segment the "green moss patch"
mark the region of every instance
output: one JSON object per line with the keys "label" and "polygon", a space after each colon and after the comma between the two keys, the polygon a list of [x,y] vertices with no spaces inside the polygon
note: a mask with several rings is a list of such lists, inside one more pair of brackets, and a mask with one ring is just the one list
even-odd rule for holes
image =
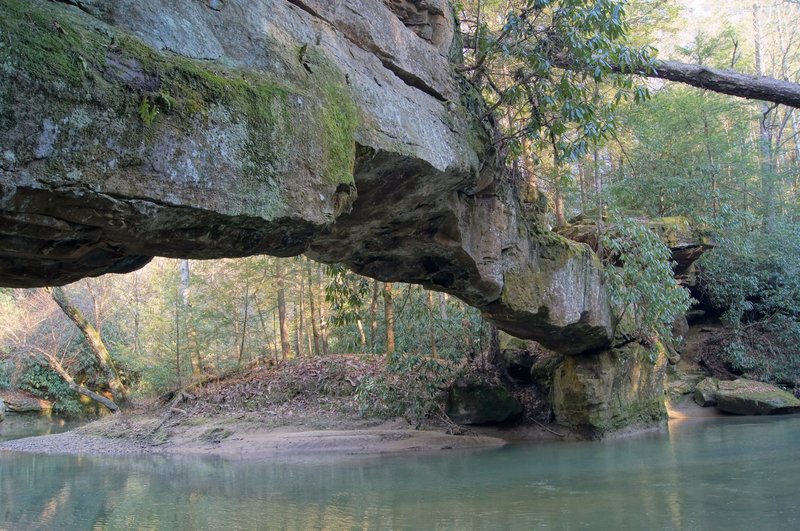
{"label": "green moss patch", "polygon": [[305,50],[305,60],[312,65],[312,74],[323,101],[321,119],[323,131],[323,147],[325,159],[325,171],[327,179],[334,184],[352,184],[354,180],[355,148],[354,136],[358,123],[358,112],[349,90],[345,75],[320,52],[309,45]]}
{"label": "green moss patch", "polygon": [[[147,139],[147,130],[167,121],[180,128],[195,128],[198,119],[207,121],[214,105],[223,107],[232,122],[247,124],[247,135],[245,169],[247,175],[260,179],[271,179],[286,165],[298,138],[320,139],[323,156],[322,178],[331,183],[352,183],[355,152],[354,134],[358,123],[358,113],[344,75],[321,51],[310,50],[309,56],[314,68],[310,74],[304,71],[299,60],[290,76],[279,79],[251,70],[233,68],[216,62],[195,60],[155,50],[136,37],[111,27],[63,5],[39,0],[4,0],[0,5],[0,65],[5,73],[19,79],[16,84],[54,95],[64,104],[64,117],[69,112],[70,102],[91,101],[124,117],[140,120],[142,133]],[[300,97],[310,101],[310,108],[304,110],[296,103]],[[298,123],[292,123],[298,113],[304,113]]]}

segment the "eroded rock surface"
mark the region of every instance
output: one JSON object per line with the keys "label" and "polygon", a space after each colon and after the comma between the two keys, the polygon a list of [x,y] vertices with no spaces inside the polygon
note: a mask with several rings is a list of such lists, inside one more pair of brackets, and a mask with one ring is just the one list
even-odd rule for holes
{"label": "eroded rock surface", "polygon": [[3,0],[0,11],[0,285],[24,287],[66,283],[85,276],[135,270],[154,256],[209,258],[267,253],[284,257],[304,253],[318,260],[343,262],[357,272],[384,280],[414,282],[461,297],[508,332],[569,354],[606,347],[612,325],[598,265],[590,249],[553,235],[522,208],[494,150],[479,97],[454,75],[451,63],[460,53],[447,0],[251,0],[243,2],[164,0]]}
{"label": "eroded rock surface", "polygon": [[663,384],[667,361],[665,351],[661,348],[653,362],[650,350],[639,344],[631,343],[624,347],[585,356],[568,356],[555,371],[551,393],[553,411],[558,422],[573,429],[588,438],[599,438],[622,429],[639,427],[646,428],[663,424],[667,417]]}

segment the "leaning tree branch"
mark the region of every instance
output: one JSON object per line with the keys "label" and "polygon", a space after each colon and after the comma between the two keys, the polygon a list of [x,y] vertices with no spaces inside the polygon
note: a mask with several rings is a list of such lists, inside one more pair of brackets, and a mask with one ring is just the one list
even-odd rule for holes
{"label": "leaning tree branch", "polygon": [[[682,83],[711,91],[739,97],[764,101],[800,108],[800,84],[771,78],[745,74],[725,69],[720,69],[674,61],[656,61],[653,70],[640,70],[633,73],[648,77],[668,80]],[[614,70],[619,73],[629,73],[616,66]]]}

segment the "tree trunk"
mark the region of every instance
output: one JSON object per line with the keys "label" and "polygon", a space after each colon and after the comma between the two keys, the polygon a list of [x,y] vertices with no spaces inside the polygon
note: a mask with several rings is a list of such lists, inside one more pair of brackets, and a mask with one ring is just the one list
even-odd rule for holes
{"label": "tree trunk", "polygon": [[305,329],[304,316],[305,312],[304,303],[304,280],[302,276],[300,276],[299,297],[298,296],[299,305],[297,319],[297,333],[299,340],[297,351],[298,357],[304,357],[305,333]]}
{"label": "tree trunk", "polygon": [[462,321],[462,325],[464,340],[464,346],[470,360],[474,359],[476,356],[476,348],[474,340],[473,331],[470,321],[465,317]]}
{"label": "tree trunk", "polygon": [[119,412],[119,407],[115,402],[76,383],[72,377],[63,367],[56,357],[48,353],[43,353],[48,362],[48,366],[54,370],[67,384],[73,391],[89,398],[103,405],[113,413]]}
{"label": "tree trunk", "polygon": [[600,260],[604,259],[603,247],[600,245],[600,241],[605,232],[604,219],[604,213],[605,207],[603,197],[603,187],[602,174],[600,170],[599,159],[599,150],[596,142],[594,142],[592,156],[592,168],[595,192],[597,213],[596,223],[597,227],[597,240],[596,251]]}
{"label": "tree trunk", "polygon": [[192,368],[192,373],[195,377],[199,377],[202,373],[202,365],[197,338],[197,333],[194,321],[193,311],[190,294],[190,270],[189,261],[185,259],[180,261],[180,280],[181,300],[183,305],[187,336],[187,347],[189,351]]}
{"label": "tree trunk", "polygon": [[370,352],[375,353],[377,341],[377,326],[378,328],[377,312],[379,289],[379,285],[377,280],[373,280],[372,293],[371,301],[369,310],[370,322]]}
{"label": "tree trunk", "polygon": [[286,360],[291,356],[291,351],[286,310],[285,285],[285,268],[279,258],[276,262],[277,296],[278,312],[282,359]]}
{"label": "tree trunk", "polygon": [[313,355],[318,356],[321,354],[320,335],[316,304],[314,292],[315,288],[313,278],[310,259],[306,258],[306,269],[308,284],[309,307],[311,316],[311,323],[313,339]]}
{"label": "tree trunk", "polygon": [[[759,122],[759,137],[758,142],[760,154],[762,204],[762,228],[764,232],[769,232],[774,225],[775,213],[775,177],[772,144],[772,137],[769,125],[769,118],[773,108],[765,102],[760,105],[761,118]],[[761,2],[753,2],[753,15],[755,62],[756,72],[759,77],[764,76],[763,57],[763,35],[761,21]]]}
{"label": "tree trunk", "polygon": [[797,115],[800,111],[792,113],[791,122],[795,149],[794,164],[794,177],[792,185],[793,189],[793,204],[800,204],[800,126],[798,123]]}
{"label": "tree trunk", "polygon": [[447,321],[448,317],[447,305],[448,297],[447,293],[439,292],[438,294],[439,302],[440,316],[443,321]]}
{"label": "tree trunk", "polygon": [[258,290],[255,290],[253,294],[253,306],[257,313],[261,327],[262,334],[265,346],[263,349],[259,349],[259,357],[263,357],[265,351],[269,351],[272,350],[269,345],[269,341],[267,331],[266,324],[264,316],[263,311],[257,297]]}
{"label": "tree trunk", "polygon": [[318,311],[318,321],[320,325],[320,336],[323,355],[326,356],[329,354],[328,331],[328,327],[327,312],[325,304],[325,298],[322,292],[323,288],[322,275],[323,275],[321,267],[318,266],[317,270],[318,280],[318,284],[320,292]]}
{"label": "tree trunk", "polygon": [[620,67],[612,65],[612,69],[618,73],[630,73],[677,82],[719,93],[733,96],[770,102],[800,108],[800,84],[779,80],[772,78],[740,73],[732,70],[712,68],[708,66],[683,63],[675,61],[656,61],[654,70],[650,71],[638,70],[633,72],[623,71]]}
{"label": "tree trunk", "polygon": [[127,403],[127,392],[121,380],[108,350],[99,334],[92,324],[88,322],[80,310],[70,302],[62,287],[58,287],[48,288],[52,297],[65,314],[78,326],[90,347],[101,370],[104,374],[116,403],[121,405]]}
{"label": "tree trunk", "polygon": [[501,359],[500,345],[499,338],[499,329],[495,325],[491,324],[490,327],[490,338],[488,358],[490,365],[494,366],[498,365]]}
{"label": "tree trunk", "polygon": [[141,347],[140,330],[141,299],[139,289],[139,272],[133,272],[133,298],[134,298],[132,311],[133,315],[133,351],[136,356],[140,355],[142,351]]}
{"label": "tree trunk", "polygon": [[434,309],[433,292],[428,290],[427,295],[428,317],[428,322],[429,334],[431,349],[431,357],[437,357],[436,338],[434,316]]}
{"label": "tree trunk", "polygon": [[243,315],[243,323],[240,342],[239,341],[238,358],[238,364],[241,365],[244,359],[248,321],[249,307],[249,278],[245,278],[244,308]]}
{"label": "tree trunk", "polygon": [[384,304],[384,314],[386,327],[387,349],[387,356],[391,356],[395,350],[394,311],[392,297],[392,283],[385,283],[383,292]]}
{"label": "tree trunk", "polygon": [[182,388],[182,378],[180,356],[180,302],[179,293],[176,292],[175,307],[174,319],[175,323],[175,359],[176,377],[178,382],[178,386]]}
{"label": "tree trunk", "polygon": [[360,338],[361,348],[361,353],[366,353],[367,347],[367,340],[364,326],[362,321],[360,318],[356,318],[356,323]]}
{"label": "tree trunk", "polygon": [[560,182],[557,173],[554,178],[554,191],[553,198],[554,206],[555,226],[558,228],[565,227],[567,224],[565,213],[564,200]]}

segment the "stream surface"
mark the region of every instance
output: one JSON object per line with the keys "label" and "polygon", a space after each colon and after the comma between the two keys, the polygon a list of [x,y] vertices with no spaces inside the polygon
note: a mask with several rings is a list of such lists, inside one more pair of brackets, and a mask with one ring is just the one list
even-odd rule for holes
{"label": "stream surface", "polygon": [[755,530],[800,529],[800,416],[688,420],[670,424],[670,431],[630,439],[600,443],[534,443],[480,451],[443,451],[439,453],[366,457],[318,455],[255,461],[157,456],[115,457],[83,457],[24,454],[0,451],[0,529],[167,529],[488,529],[640,529]]}

